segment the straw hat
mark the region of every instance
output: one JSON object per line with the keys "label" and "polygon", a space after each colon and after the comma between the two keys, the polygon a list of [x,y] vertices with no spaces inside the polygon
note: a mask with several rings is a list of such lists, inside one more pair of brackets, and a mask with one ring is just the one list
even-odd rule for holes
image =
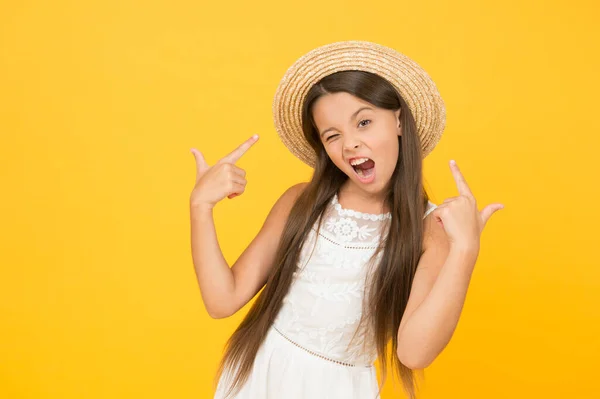
{"label": "straw hat", "polygon": [[316,163],[316,154],[304,138],[301,117],[303,101],[310,88],[326,76],[339,71],[356,70],[374,73],[386,79],[396,88],[408,105],[415,119],[424,158],[431,152],[440,139],[445,126],[445,106],[434,82],[429,76],[417,63],[406,56],[388,47],[367,41],[343,41],[325,45],[312,50],[298,59],[287,71],[279,83],[273,103],[274,124],[279,136],[288,149],[298,158],[313,168]]}

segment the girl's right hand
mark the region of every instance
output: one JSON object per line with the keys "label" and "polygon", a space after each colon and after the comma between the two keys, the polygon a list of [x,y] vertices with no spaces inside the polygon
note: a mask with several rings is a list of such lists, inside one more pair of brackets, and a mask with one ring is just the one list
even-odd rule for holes
{"label": "girl's right hand", "polygon": [[200,152],[193,148],[192,152],[195,158],[197,169],[195,186],[190,197],[190,204],[193,206],[205,206],[211,210],[216,204],[227,196],[231,199],[243,193],[247,182],[245,178],[246,172],[234,164],[258,139],[258,135],[254,135],[229,154],[220,160],[213,166],[209,166]]}

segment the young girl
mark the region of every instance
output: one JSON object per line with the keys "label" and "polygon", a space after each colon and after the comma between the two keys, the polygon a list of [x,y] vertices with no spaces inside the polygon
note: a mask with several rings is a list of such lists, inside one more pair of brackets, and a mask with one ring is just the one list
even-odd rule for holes
{"label": "young girl", "polygon": [[[430,202],[422,184],[422,160],[438,143],[445,125],[445,107],[434,83],[414,61],[392,49],[374,43],[353,41],[330,44],[316,49],[301,57],[285,74],[276,93],[273,108],[277,132],[291,152],[315,170],[311,182],[292,185],[277,201],[257,236],[230,269],[219,248],[211,211],[218,201],[244,193],[246,173],[234,164],[257,140],[256,134],[213,166],[207,165],[201,153],[192,149],[197,165],[197,181],[190,198],[193,260],[204,303],[212,318],[230,317],[265,287],[238,328],[229,340],[217,374],[215,398],[259,399],[264,398],[376,398],[385,379],[389,357],[410,399],[415,397],[416,387],[413,371],[430,365],[448,343],[458,322],[479,249],[479,237],[490,215],[504,206],[495,203],[479,211],[474,197],[455,163],[449,162],[459,193],[438,206]],[[382,383],[377,382],[374,362],[378,357],[382,372]]]}

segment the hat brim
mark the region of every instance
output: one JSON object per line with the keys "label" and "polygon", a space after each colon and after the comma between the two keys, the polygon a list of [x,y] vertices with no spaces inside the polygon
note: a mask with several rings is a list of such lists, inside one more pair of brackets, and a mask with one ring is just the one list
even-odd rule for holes
{"label": "hat brim", "polygon": [[297,157],[312,168],[316,166],[316,154],[305,139],[302,130],[302,108],[305,97],[311,87],[325,77],[336,72],[351,70],[356,70],[374,73],[386,79],[395,87],[406,102],[414,116],[424,158],[430,153],[439,141],[445,127],[446,118],[445,105],[435,84],[428,74],[413,60],[395,50],[376,43],[361,41],[343,41],[329,44],[316,48],[299,58],[285,73],[278,86],[272,105],[275,128],[284,145]]}

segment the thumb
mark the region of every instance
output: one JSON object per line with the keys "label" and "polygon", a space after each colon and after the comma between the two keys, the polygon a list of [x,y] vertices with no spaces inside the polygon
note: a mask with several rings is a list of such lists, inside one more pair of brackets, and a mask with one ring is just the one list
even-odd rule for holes
{"label": "thumb", "polygon": [[490,218],[492,214],[493,214],[499,210],[504,208],[504,204],[495,203],[497,204],[492,204],[487,206],[483,209],[482,209],[480,213],[482,217],[484,225],[485,227],[485,225]]}
{"label": "thumb", "polygon": [[192,147],[191,151],[195,158],[196,166],[196,177],[197,179],[209,169],[209,165],[206,162],[201,152],[193,148]]}

